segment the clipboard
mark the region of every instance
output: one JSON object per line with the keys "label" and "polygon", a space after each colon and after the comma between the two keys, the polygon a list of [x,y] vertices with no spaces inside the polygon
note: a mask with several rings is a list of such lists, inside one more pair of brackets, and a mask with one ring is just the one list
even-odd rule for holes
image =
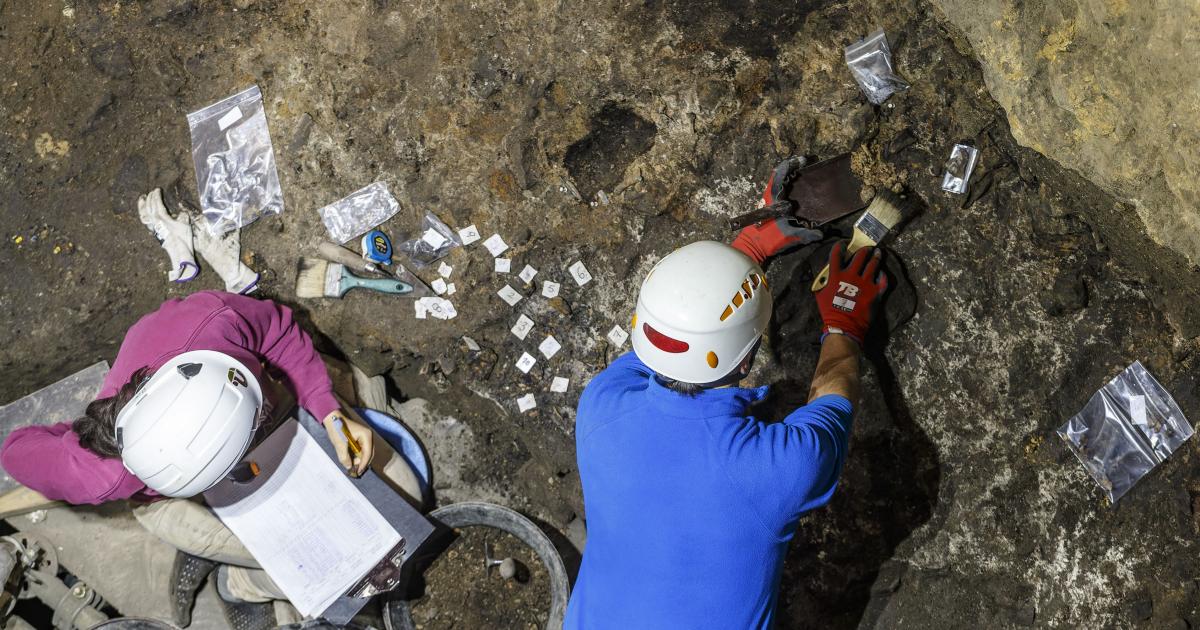
{"label": "clipboard", "polygon": [[[397,531],[402,538],[365,576],[325,610],[320,616],[335,624],[343,625],[349,622],[375,595],[392,590],[404,583],[405,575],[410,569],[409,563],[435,531],[433,524],[372,470],[368,469],[360,478],[349,478],[356,488],[366,496]],[[337,463],[337,456],[333,444],[328,440],[326,430],[309,413],[301,413],[299,422],[302,428],[315,438],[327,455]]]}
{"label": "clipboard", "polygon": [[[398,542],[383,555],[381,559],[343,594],[313,616],[340,625],[346,624],[376,595],[393,589],[403,584],[411,571],[410,562],[434,532],[434,527],[424,516],[372,470],[368,469],[361,478],[346,477],[347,482],[360,492],[399,535]],[[251,496],[274,472],[266,464],[279,447],[291,441],[280,442],[260,436],[255,442],[256,448],[270,443],[272,450],[255,460],[265,468],[250,483],[222,485],[205,495],[210,505],[221,515],[220,507],[224,501],[240,502]],[[325,428],[306,412],[299,412],[297,422],[280,421],[262,434],[269,435],[278,434],[285,429],[292,436],[303,430],[339,470],[335,448],[328,438]]]}

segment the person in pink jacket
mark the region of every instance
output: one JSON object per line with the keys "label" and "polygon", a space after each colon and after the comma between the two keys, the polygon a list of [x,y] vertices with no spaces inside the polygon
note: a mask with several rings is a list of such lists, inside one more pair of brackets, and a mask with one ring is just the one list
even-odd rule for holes
{"label": "person in pink jacket", "polygon": [[[151,531],[187,554],[225,564],[217,578],[223,594],[240,601],[263,602],[283,597],[247,551],[207,508],[195,500],[163,498],[124,466],[116,429],[118,414],[154,372],[180,354],[197,351],[219,352],[254,370],[266,365],[282,373],[301,407],[323,423],[336,447],[339,458],[350,474],[361,475],[369,465],[373,449],[373,432],[343,414],[333,393],[331,378],[308,336],[294,320],[289,308],[270,301],[215,291],[206,291],[163,303],[158,310],[141,318],[127,333],[98,396],[78,420],[47,426],[29,426],[12,432],[0,449],[0,463],[15,480],[51,499],[77,504],[95,504],[132,498],[136,518]],[[361,448],[361,454],[353,458],[335,420],[343,422]]]}

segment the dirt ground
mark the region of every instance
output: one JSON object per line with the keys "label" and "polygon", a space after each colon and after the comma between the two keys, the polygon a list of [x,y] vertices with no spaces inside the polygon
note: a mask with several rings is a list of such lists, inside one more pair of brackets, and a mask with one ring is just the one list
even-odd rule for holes
{"label": "dirt ground", "polygon": [[[547,572],[535,552],[516,537],[479,528],[466,528],[455,532],[458,537],[424,572],[424,596],[412,603],[412,619],[419,630],[451,630],[457,628],[509,628],[525,630],[538,630],[545,626],[550,606],[550,587]],[[516,561],[516,571],[511,578],[502,577],[499,566],[488,566],[485,562],[491,559],[502,561],[508,557]]]}
{"label": "dirt ground", "polygon": [[[968,45],[921,0],[834,0],[786,4],[748,1],[467,2],[167,0],[34,3],[0,0],[0,242],[1,400],[11,400],[98,360],[113,357],[126,328],[165,299],[221,285],[211,270],[179,287],[166,282],[167,258],[136,217],[135,198],[155,186],[196,199],[185,114],[256,83],[263,89],[286,210],[243,229],[243,256],[265,278],[260,294],[290,304],[327,349],[390,379],[400,398],[425,398],[442,443],[431,448],[440,501],[474,498],[505,503],[533,517],[560,540],[570,567],[585,524],[573,449],[573,407],[588,378],[627,348],[604,338],[614,324],[627,328],[640,279],[662,255],[694,239],[731,237],[722,220],[752,208],[766,175],[780,158],[796,153],[823,159],[852,149],[867,181],[910,189],[915,211],[888,247],[897,288],[887,300],[885,334],[872,345],[849,461],[833,504],[803,519],[782,577],[780,628],[1191,627],[1200,624],[1196,458],[1190,442],[1112,508],[1053,433],[1103,384],[1133,360],[1142,360],[1193,418],[1200,418],[1195,347],[1171,287],[1121,253],[1155,247],[1131,223],[1132,210],[1011,139],[1004,116],[986,91]],[[539,271],[531,285],[497,275],[480,244],[451,252],[457,319],[416,321],[410,301],[355,292],[340,301],[295,299],[296,259],[325,233],[315,210],[375,180],[387,181],[403,210],[383,227],[399,242],[429,210],[457,229],[472,223],[507,240],[515,272],[529,263]],[[754,380],[802,393],[815,361],[818,320],[805,287],[822,249],[813,246],[774,262],[768,271],[778,304],[774,330]],[[842,47],[882,25],[911,89],[874,108],[863,98],[843,63]],[[964,139],[982,149],[975,185],[987,191],[970,207],[937,187],[951,145]],[[596,279],[579,288],[565,269],[581,259]],[[528,296],[512,309],[495,295],[505,281]],[[508,331],[521,312],[537,323],[524,342]],[[535,351],[547,332],[564,345],[549,361]],[[540,358],[528,375],[512,365],[523,351]],[[563,283],[559,300],[539,297],[547,279]],[[539,407],[521,414],[515,399],[532,391]],[[547,391],[552,376],[571,378],[566,395]],[[916,142],[894,151],[905,129]]]}

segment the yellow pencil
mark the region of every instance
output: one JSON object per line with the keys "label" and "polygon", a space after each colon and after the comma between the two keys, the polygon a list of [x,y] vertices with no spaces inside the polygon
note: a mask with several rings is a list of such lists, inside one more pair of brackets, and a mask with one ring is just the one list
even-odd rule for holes
{"label": "yellow pencil", "polygon": [[348,427],[341,418],[336,418],[335,421],[340,427],[343,434],[346,439],[349,449],[354,456],[360,456],[362,451],[360,447],[352,435]]}

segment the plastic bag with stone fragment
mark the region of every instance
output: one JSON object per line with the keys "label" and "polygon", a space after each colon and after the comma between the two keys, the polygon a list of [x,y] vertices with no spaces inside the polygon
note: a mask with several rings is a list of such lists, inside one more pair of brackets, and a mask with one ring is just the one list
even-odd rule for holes
{"label": "plastic bag with stone fragment", "polygon": [[278,175],[261,92],[256,85],[246,90],[192,113],[187,116],[192,140],[192,152],[202,213],[209,233],[216,237],[249,224],[265,215],[277,214],[283,211],[283,197]]}
{"label": "plastic bag with stone fragment", "polygon": [[945,164],[941,187],[944,191],[960,194],[966,193],[971,175],[978,159],[979,151],[974,147],[964,144],[956,144],[952,149],[950,157]]}
{"label": "plastic bag with stone fragment", "polygon": [[1168,457],[1193,434],[1193,429],[1170,394],[1139,362],[1136,361],[1093,395],[1084,408],[1057,431],[1113,504],[1140,479]]}
{"label": "plastic bag with stone fragment", "polygon": [[463,246],[460,237],[443,222],[432,213],[426,212],[419,231],[413,239],[403,242],[396,249],[403,253],[419,268],[423,268],[443,257],[455,248]]}
{"label": "plastic bag with stone fragment", "polygon": [[894,92],[906,90],[910,87],[909,83],[895,73],[890,48],[883,30],[879,29],[861,40],[845,47],[845,59],[856,81],[871,104],[880,105]]}

